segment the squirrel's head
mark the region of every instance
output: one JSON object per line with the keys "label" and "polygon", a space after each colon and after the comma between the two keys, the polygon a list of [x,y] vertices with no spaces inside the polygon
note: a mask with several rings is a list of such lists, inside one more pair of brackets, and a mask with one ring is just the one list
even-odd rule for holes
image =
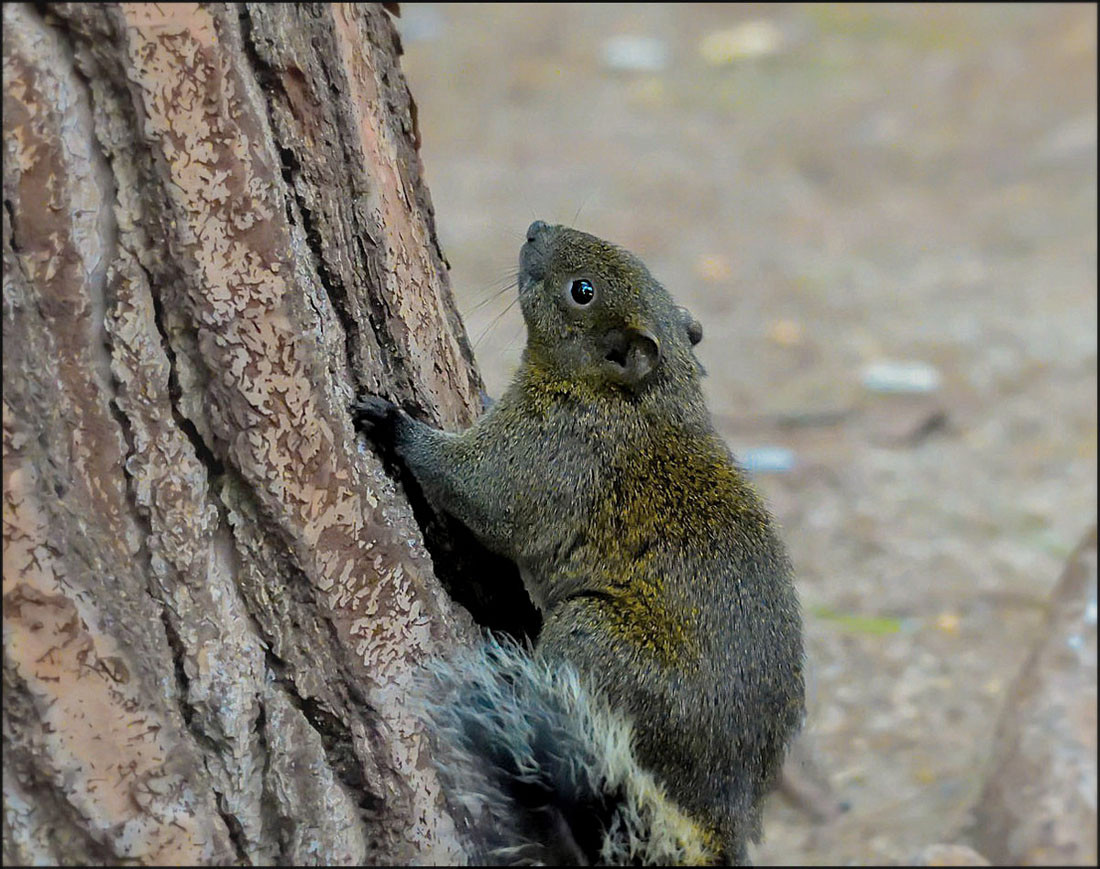
{"label": "squirrel's head", "polygon": [[529,226],[519,260],[519,297],[528,332],[528,351],[551,364],[563,377],[611,383],[636,391],[662,373],[695,376],[700,369],[690,349],[702,339],[702,328],[686,308],[677,306],[640,260],[626,250],[591,235],[569,228],[536,221]]}

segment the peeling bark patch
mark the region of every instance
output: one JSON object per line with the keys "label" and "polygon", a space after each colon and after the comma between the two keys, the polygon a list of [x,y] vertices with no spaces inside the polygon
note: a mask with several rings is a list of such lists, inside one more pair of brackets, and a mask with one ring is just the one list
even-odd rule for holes
{"label": "peeling bark patch", "polygon": [[[76,115],[79,98],[71,81],[44,76],[21,53],[5,50],[4,79],[12,83],[4,92],[5,160],[17,174],[18,220],[12,220],[12,244],[18,251],[19,268],[29,284],[39,289],[35,303],[45,318],[77,333],[76,340],[58,342],[55,349],[60,379],[77,390],[70,455],[82,465],[77,476],[101,513],[117,522],[122,495],[112,472],[121,460],[123,445],[98,397],[97,362],[89,351],[99,327],[93,321],[88,283],[93,283],[106,254],[95,219],[102,209],[102,196],[87,146],[58,147],[56,135],[67,135],[77,143],[81,138],[70,116]],[[87,442],[98,444],[95,450],[83,449]],[[55,48],[54,59],[61,66],[62,58]]]}
{"label": "peeling bark patch", "polygon": [[[99,836],[110,841],[114,854],[143,861],[185,863],[212,859],[216,852],[214,839],[196,825],[196,807],[184,777],[170,771],[172,764],[161,734],[164,722],[141,704],[140,686],[130,683],[126,653],[110,637],[89,627],[76,598],[66,592],[65,565],[42,543],[48,535],[48,519],[34,497],[35,477],[33,470],[20,464],[12,448],[5,448],[3,602],[5,643],[19,676],[38,708],[42,723],[42,741],[56,782],[69,802]],[[5,447],[11,441],[5,424]]]}

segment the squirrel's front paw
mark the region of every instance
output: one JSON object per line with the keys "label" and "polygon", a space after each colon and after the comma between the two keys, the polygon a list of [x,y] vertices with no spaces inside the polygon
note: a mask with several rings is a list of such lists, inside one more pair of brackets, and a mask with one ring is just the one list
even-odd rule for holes
{"label": "squirrel's front paw", "polygon": [[392,433],[394,425],[403,412],[397,405],[387,399],[373,395],[359,395],[350,407],[355,428],[360,431],[370,436],[375,437],[379,435],[386,436]]}

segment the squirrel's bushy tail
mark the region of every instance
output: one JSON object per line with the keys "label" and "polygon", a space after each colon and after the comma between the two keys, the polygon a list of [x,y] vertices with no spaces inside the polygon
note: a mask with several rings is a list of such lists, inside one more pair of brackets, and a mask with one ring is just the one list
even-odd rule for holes
{"label": "squirrel's bushy tail", "polygon": [[422,683],[420,711],[432,734],[435,760],[448,802],[476,857],[493,864],[706,864],[722,861],[718,835],[683,812],[633,756],[630,724],[611,711],[568,664],[546,662],[513,643],[494,639],[449,661],[434,663]]}

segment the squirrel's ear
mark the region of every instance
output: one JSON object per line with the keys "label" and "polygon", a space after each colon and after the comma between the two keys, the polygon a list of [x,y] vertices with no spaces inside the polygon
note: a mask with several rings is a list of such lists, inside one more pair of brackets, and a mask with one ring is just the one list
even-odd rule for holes
{"label": "squirrel's ear", "polygon": [[686,307],[678,306],[678,311],[685,328],[687,335],[692,346],[697,345],[702,340],[703,334],[702,326],[699,322]]}
{"label": "squirrel's ear", "polygon": [[623,330],[613,330],[606,335],[604,357],[614,368],[619,377],[631,387],[637,387],[658,367],[661,357],[659,340],[648,329],[631,327]]}

